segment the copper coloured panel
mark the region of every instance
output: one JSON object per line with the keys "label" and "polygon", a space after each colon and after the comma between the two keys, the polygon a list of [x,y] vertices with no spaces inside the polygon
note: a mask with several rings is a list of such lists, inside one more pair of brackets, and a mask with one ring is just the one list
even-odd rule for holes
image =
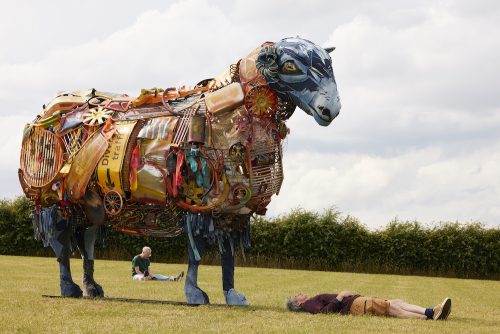
{"label": "copper coloured panel", "polygon": [[20,167],[23,172],[24,179],[29,186],[34,187],[42,187],[50,183],[56,177],[64,162],[64,146],[61,140],[55,134],[40,127],[34,127],[29,135],[24,138],[22,145]]}

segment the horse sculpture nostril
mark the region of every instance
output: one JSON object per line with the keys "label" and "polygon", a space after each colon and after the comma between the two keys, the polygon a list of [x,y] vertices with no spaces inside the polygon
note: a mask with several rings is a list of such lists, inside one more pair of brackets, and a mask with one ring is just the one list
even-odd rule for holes
{"label": "horse sculpture nostril", "polygon": [[327,116],[329,117],[330,115],[330,110],[327,108],[325,108],[324,110],[323,108],[322,115]]}

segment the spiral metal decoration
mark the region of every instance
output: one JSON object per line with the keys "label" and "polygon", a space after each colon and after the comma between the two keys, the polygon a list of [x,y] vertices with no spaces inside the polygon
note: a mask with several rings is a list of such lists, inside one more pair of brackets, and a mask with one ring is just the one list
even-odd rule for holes
{"label": "spiral metal decoration", "polygon": [[265,77],[268,82],[276,82],[278,79],[278,66],[277,62],[278,54],[278,50],[272,45],[268,46],[264,46],[259,53],[256,62],[256,66],[258,71]]}

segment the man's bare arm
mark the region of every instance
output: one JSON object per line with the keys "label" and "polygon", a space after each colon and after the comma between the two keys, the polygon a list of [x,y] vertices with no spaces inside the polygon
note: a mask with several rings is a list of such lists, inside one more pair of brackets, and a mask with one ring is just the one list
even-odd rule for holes
{"label": "man's bare arm", "polygon": [[341,301],[346,297],[354,296],[353,295],[353,293],[349,291],[342,291],[336,296],[337,300]]}

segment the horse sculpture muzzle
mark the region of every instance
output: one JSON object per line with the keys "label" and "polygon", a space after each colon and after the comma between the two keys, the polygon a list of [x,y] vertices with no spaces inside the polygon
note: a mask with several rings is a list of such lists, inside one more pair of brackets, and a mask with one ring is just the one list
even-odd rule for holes
{"label": "horse sculpture muzzle", "polygon": [[[341,107],[340,98],[338,95],[335,83],[327,82],[326,86],[323,93],[317,94],[313,99],[311,105],[312,114],[314,118],[318,124],[324,126],[328,126],[332,121],[339,114]],[[321,85],[319,89],[323,88]]]}

